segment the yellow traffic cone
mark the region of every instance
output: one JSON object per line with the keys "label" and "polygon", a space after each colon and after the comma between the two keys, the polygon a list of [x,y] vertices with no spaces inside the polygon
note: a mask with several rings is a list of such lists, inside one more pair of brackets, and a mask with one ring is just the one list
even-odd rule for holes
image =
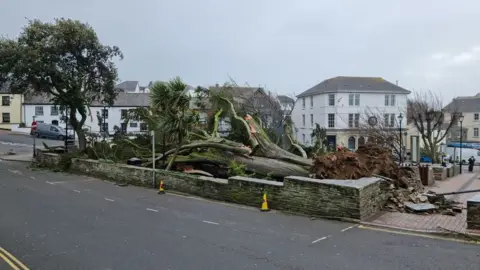
{"label": "yellow traffic cone", "polygon": [[165,186],[163,180],[161,180],[160,183],[159,187],[158,194],[165,194]]}
{"label": "yellow traffic cone", "polygon": [[265,211],[270,211],[269,206],[268,208],[267,196],[265,192],[263,195],[263,201],[261,207],[261,211],[267,212]]}

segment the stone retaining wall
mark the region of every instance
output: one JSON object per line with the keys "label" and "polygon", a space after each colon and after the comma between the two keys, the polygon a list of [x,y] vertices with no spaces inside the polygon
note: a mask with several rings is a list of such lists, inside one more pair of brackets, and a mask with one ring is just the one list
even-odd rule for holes
{"label": "stone retaining wall", "polygon": [[436,181],[442,181],[446,179],[447,177],[447,169],[446,167],[438,166],[432,166],[433,176],[433,180]]}
{"label": "stone retaining wall", "polygon": [[[267,193],[270,208],[307,215],[316,216],[359,219],[366,220],[379,212],[386,202],[387,198],[381,190],[386,184],[379,178],[364,178],[357,180],[323,180],[293,176],[286,177],[283,183],[279,182],[238,176],[227,179],[222,179],[200,176],[196,176],[175,172],[160,170],[156,170],[156,179],[164,181],[166,189],[195,195],[208,198],[257,207],[261,205],[263,192]],[[72,159],[70,171],[123,183],[126,182],[133,185],[152,187],[153,170],[149,168],[103,162],[98,160]],[[57,154],[45,153],[39,153],[36,160],[37,166],[52,168],[59,164],[60,158]]]}
{"label": "stone retaining wall", "polygon": [[470,198],[467,202],[467,229],[469,229],[480,230],[480,195],[477,195],[472,198]]}

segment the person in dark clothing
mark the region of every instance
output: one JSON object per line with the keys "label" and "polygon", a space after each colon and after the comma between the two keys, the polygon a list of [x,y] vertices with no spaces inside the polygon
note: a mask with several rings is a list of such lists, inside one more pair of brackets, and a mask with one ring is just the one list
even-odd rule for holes
{"label": "person in dark clothing", "polygon": [[472,155],[468,160],[468,170],[469,172],[473,172],[473,168],[475,163],[475,159]]}

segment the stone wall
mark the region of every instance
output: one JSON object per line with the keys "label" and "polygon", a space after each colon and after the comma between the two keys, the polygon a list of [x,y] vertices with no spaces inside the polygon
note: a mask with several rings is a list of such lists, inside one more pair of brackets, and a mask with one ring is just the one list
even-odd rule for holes
{"label": "stone wall", "polygon": [[446,179],[447,177],[447,168],[442,166],[432,166],[433,176],[433,180],[436,181],[442,181]]}
{"label": "stone wall", "polygon": [[[267,193],[270,208],[307,215],[316,216],[343,218],[349,218],[365,220],[378,213],[385,204],[387,199],[381,189],[386,184],[379,178],[364,178],[357,180],[322,180],[303,177],[290,176],[285,178],[284,182],[279,182],[238,176],[227,179],[222,179],[200,176],[196,176],[175,172],[160,170],[156,170],[157,188],[159,180],[163,180],[167,190],[182,192],[208,198],[252,206],[260,208],[263,192]],[[153,170],[148,168],[104,162],[96,160],[78,159],[73,159],[69,169],[74,172],[110,180],[117,182],[143,186],[152,187]],[[59,155],[40,152],[36,160],[39,166],[48,167],[56,167],[60,161]]]}
{"label": "stone wall", "polygon": [[447,167],[447,177],[453,177],[459,174],[460,168],[460,166],[458,165],[452,164],[448,164]]}
{"label": "stone wall", "polygon": [[469,229],[480,230],[480,195],[477,195],[472,198],[470,198],[467,202],[467,229]]}

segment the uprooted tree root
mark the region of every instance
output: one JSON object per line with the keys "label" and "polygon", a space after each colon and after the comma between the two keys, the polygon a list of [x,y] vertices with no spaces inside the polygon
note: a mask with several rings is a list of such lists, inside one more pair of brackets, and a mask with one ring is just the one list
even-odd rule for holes
{"label": "uprooted tree root", "polygon": [[404,179],[410,175],[408,168],[400,168],[392,158],[392,154],[390,149],[377,144],[367,144],[358,147],[357,151],[353,152],[342,150],[314,158],[314,165],[312,171],[318,179],[359,179],[365,177],[371,177],[375,175],[383,176],[396,182],[397,186],[406,187],[410,184]]}

